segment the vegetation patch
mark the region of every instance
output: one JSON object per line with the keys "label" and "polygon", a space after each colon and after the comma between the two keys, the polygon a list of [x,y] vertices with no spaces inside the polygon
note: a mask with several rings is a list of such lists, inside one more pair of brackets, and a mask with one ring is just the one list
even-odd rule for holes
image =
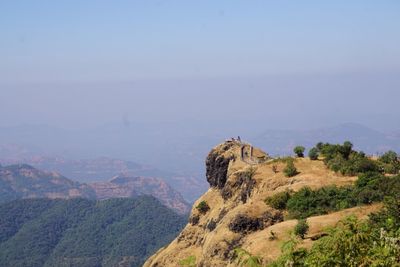
{"label": "vegetation patch", "polygon": [[264,229],[263,219],[261,218],[252,218],[242,214],[238,214],[234,219],[229,225],[229,229],[233,232],[238,233],[247,233],[256,231]]}
{"label": "vegetation patch", "polygon": [[201,201],[196,207],[197,210],[202,214],[203,214],[207,213],[210,209],[210,208],[206,201]]}
{"label": "vegetation patch", "polygon": [[397,153],[393,151],[388,151],[380,157],[379,156],[378,162],[381,169],[383,171],[386,173],[391,174],[398,174],[400,170],[400,162],[399,157]]}
{"label": "vegetation patch", "polygon": [[246,266],[253,267],[261,266],[262,262],[262,261],[261,257],[252,255],[247,251],[241,248],[236,248],[234,251],[235,262],[239,265],[237,266]]}
{"label": "vegetation patch", "polygon": [[154,197],[145,196],[135,199],[116,199],[101,201],[95,201],[84,199],[62,200],[37,199],[21,200],[11,202],[0,205],[0,265],[5,267],[24,266],[117,266],[122,262],[127,266],[142,266],[145,259],[161,247],[172,241],[185,224],[186,219],[162,205]]}
{"label": "vegetation patch", "polygon": [[294,229],[294,234],[302,239],[304,239],[306,234],[308,233],[309,227],[308,223],[307,223],[306,219],[300,219]]}
{"label": "vegetation patch", "polygon": [[308,155],[311,160],[318,160],[319,154],[319,153],[318,149],[314,147],[313,149],[312,147],[309,151]]}
{"label": "vegetation patch", "polygon": [[368,172],[382,172],[382,168],[380,168],[378,162],[373,160],[369,158],[362,152],[354,151],[352,143],[346,140],[342,145],[338,144],[318,143],[314,149],[318,153],[323,156],[325,164],[332,170],[336,172],[339,172],[343,175],[352,176]]}
{"label": "vegetation patch", "polygon": [[359,177],[354,186],[346,186],[342,187],[330,186],[323,187],[319,189],[313,190],[309,187],[305,187],[294,193],[288,192],[287,191],[278,193],[266,199],[265,203],[276,209],[288,211],[288,218],[295,218],[300,219],[323,214],[349,208],[360,205],[369,204],[383,200],[385,196],[395,196],[400,194],[400,175],[396,176],[386,176],[380,173],[371,172],[358,175]]}
{"label": "vegetation patch", "polygon": [[301,146],[296,146],[293,150],[293,151],[296,155],[298,157],[302,157],[300,158],[304,157],[304,155],[305,147]]}
{"label": "vegetation patch", "polygon": [[179,261],[179,265],[181,266],[192,267],[196,267],[196,257],[192,255],[193,256],[190,256],[184,259]]}
{"label": "vegetation patch", "polygon": [[297,169],[294,164],[294,160],[288,160],[287,163],[286,167],[283,170],[284,175],[287,177],[291,177],[295,176],[300,173],[297,170]]}
{"label": "vegetation patch", "polygon": [[294,239],[289,240],[282,248],[282,256],[268,266],[356,266],[400,266],[400,200],[397,198],[390,197],[385,200],[385,205],[383,210],[375,214],[371,214],[368,220],[360,221],[356,217],[351,216],[340,221],[337,226],[327,229],[326,234],[314,243],[311,249],[307,250],[298,247],[299,242]]}
{"label": "vegetation patch", "polygon": [[291,196],[289,191],[283,191],[285,192],[280,192],[270,197],[269,197],[265,200],[266,204],[267,204],[276,209],[281,210],[285,210],[287,205],[287,203]]}

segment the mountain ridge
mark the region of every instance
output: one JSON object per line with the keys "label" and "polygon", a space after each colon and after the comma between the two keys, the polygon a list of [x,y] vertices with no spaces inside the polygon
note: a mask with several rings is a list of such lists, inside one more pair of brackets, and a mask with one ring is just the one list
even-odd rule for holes
{"label": "mountain ridge", "polygon": [[189,211],[189,206],[181,195],[160,179],[156,178],[121,176],[117,176],[113,179],[119,178],[119,183],[114,183],[113,180],[109,182],[85,184],[73,181],[56,172],[42,171],[26,164],[16,164],[18,165],[0,166],[0,178],[1,190],[0,201],[4,202],[17,199],[32,198],[67,199],[77,198],[98,199],[123,198],[128,198],[137,197],[141,195],[151,195],[157,198],[165,205],[180,214],[185,214]]}

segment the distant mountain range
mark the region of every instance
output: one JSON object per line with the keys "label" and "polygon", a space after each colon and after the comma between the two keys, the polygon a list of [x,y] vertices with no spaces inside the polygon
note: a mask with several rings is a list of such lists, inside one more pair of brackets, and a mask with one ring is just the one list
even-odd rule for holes
{"label": "distant mountain range", "polygon": [[361,150],[369,154],[379,154],[391,150],[395,150],[396,152],[400,152],[400,134],[396,133],[384,133],[364,126],[359,124],[349,123],[330,127],[315,129],[293,130],[268,130],[252,139],[257,146],[261,147],[267,151],[272,155],[284,155],[293,154],[293,148],[297,145],[301,145],[310,148],[319,142],[342,143],[347,140],[352,142],[357,150]]}
{"label": "distant mountain range", "polygon": [[145,195],[151,195],[160,200],[163,204],[181,214],[185,214],[189,211],[190,207],[180,194],[161,179],[129,176],[117,176],[108,182],[99,182],[86,184],[72,181],[56,172],[43,171],[26,164],[21,164],[0,167],[0,202],[4,202],[19,199],[32,198],[67,199],[76,198],[99,199],[122,198],[130,198]]}
{"label": "distant mountain range", "polygon": [[174,190],[166,183],[162,180],[157,178],[143,177],[135,177],[119,175],[108,182],[96,182],[87,184],[95,191],[96,198],[101,200],[119,197],[119,198],[134,197],[142,195],[151,195],[158,199],[165,205],[181,214],[185,214],[190,211],[190,207],[181,195],[181,194]]}
{"label": "distant mountain range", "polygon": [[81,197],[84,198],[96,198],[95,191],[90,186],[72,181],[55,172],[47,172],[39,170],[29,165],[23,164],[18,165],[13,165],[2,167],[0,165],[0,201],[3,202],[23,198],[48,198],[52,199],[57,198],[64,198],[64,199]]}
{"label": "distant mountain range", "polygon": [[207,184],[192,176],[183,176],[175,173],[163,171],[156,168],[129,161],[115,159],[104,157],[92,159],[73,160],[55,156],[48,156],[30,155],[23,151],[28,151],[19,146],[7,146],[3,146],[3,152],[0,161],[3,165],[10,164],[16,164],[25,163],[40,169],[60,173],[73,180],[81,183],[108,182],[113,176],[136,177],[141,177],[142,181],[146,180],[144,177],[148,178],[148,182],[157,180],[160,183],[166,183],[170,185],[177,191],[182,194],[187,201],[192,202],[203,192],[207,189]]}
{"label": "distant mountain range", "polygon": [[293,154],[293,146],[300,145],[310,148],[320,141],[325,142],[340,143],[346,140],[351,141],[356,149],[362,150],[369,154],[381,153],[390,149],[400,153],[400,132],[385,133],[359,124],[349,123],[320,128],[307,128],[300,130],[281,130],[275,129],[266,121],[250,122],[246,125],[236,125],[233,121],[204,123],[194,122],[153,124],[149,123],[109,124],[93,129],[72,131],[44,125],[27,125],[12,127],[0,127],[0,161],[3,165],[17,163],[26,163],[43,170],[56,171],[75,181],[82,182],[103,182],[108,181],[113,177],[121,174],[136,177],[156,177],[163,180],[182,195],[188,202],[192,203],[207,190],[208,186],[204,178],[204,161],[209,149],[223,140],[240,135],[243,139],[261,148],[272,156]]}

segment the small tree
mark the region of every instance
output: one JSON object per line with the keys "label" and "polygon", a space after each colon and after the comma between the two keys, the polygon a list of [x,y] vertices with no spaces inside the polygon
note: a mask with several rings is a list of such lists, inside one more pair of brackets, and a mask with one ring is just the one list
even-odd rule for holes
{"label": "small tree", "polygon": [[298,172],[294,164],[293,160],[288,160],[286,167],[283,169],[284,175],[287,177],[292,177],[298,174]]}
{"label": "small tree", "polygon": [[208,212],[210,208],[206,201],[201,201],[197,207],[196,208],[199,212],[203,214],[207,212],[207,210]]}
{"label": "small tree", "polygon": [[305,219],[300,219],[294,229],[294,234],[298,236],[302,239],[304,239],[305,236],[308,232],[309,228],[309,226],[306,220]]}
{"label": "small tree", "polygon": [[350,158],[349,157],[352,151],[353,144],[350,142],[349,141],[345,141],[341,147],[339,148],[341,149],[339,149],[343,156],[346,160]]}
{"label": "small tree", "polygon": [[308,154],[309,158],[312,160],[317,160],[319,155],[318,150],[318,149],[314,147],[312,148],[311,148]]}
{"label": "small tree", "polygon": [[396,152],[390,150],[383,154],[378,160],[384,163],[391,164],[395,163],[394,164],[400,163],[399,162],[398,156]]}
{"label": "small tree", "polygon": [[304,153],[305,149],[303,146],[296,146],[293,151],[294,151],[294,152],[297,156],[298,157],[304,157]]}
{"label": "small tree", "polygon": [[265,201],[265,203],[276,209],[281,210],[287,209],[286,208],[287,203],[290,198],[290,194],[289,191],[285,191],[283,192],[279,192],[272,196],[267,198]]}

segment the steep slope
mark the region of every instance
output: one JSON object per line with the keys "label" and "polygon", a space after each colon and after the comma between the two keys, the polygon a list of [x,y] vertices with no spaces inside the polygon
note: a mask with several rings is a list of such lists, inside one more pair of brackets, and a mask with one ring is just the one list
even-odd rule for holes
{"label": "steep slope", "polygon": [[55,172],[48,172],[42,171],[25,164],[18,164],[20,165],[15,165],[0,167],[0,202],[8,201],[21,198],[48,198],[52,199],[57,198],[63,198],[65,199],[78,197],[89,198],[95,198],[95,192],[87,185],[74,182]]}
{"label": "steep slope", "polygon": [[21,200],[0,204],[0,266],[8,267],[21,266],[83,266],[87,267],[104,266],[141,266],[146,258],[159,248],[172,240],[184,225],[185,219],[159,203],[155,198],[148,196],[143,196],[136,199],[116,199],[100,201],[95,201],[84,199],[60,200],[39,199],[29,200]]}
{"label": "steep slope", "polygon": [[181,195],[170,187],[169,185],[162,180],[157,178],[141,177],[133,177],[125,175],[121,175],[114,177],[110,182],[101,182],[88,184],[95,192],[98,199],[106,199],[120,197],[120,198],[133,197],[141,195],[152,195],[161,201],[165,205],[181,214],[185,214],[189,212],[190,208]]}
{"label": "steep slope", "polygon": [[[275,209],[265,204],[266,198],[287,190],[297,191],[306,186],[315,189],[333,184],[339,186],[353,184],[357,177],[346,177],[328,170],[322,161],[312,161],[308,159],[295,159],[295,165],[300,174],[290,178],[285,177],[282,171],[287,164],[281,161],[271,159],[264,152],[247,144],[236,141],[229,141],[217,146],[211,151],[206,160],[207,178],[211,188],[194,204],[188,224],[176,239],[170,244],[159,251],[148,260],[144,266],[179,266],[180,260],[196,257],[197,266],[236,266],[233,260],[234,248],[242,247],[254,255],[258,255],[268,261],[275,259],[280,255],[280,243],[289,237],[288,231],[293,229],[296,221],[283,221],[285,213]],[[323,227],[335,224],[341,218],[350,212],[361,217],[375,210],[377,206],[356,207],[352,210],[315,217],[309,220],[311,232],[316,235]],[[277,240],[270,240],[271,229],[278,235]]]}

